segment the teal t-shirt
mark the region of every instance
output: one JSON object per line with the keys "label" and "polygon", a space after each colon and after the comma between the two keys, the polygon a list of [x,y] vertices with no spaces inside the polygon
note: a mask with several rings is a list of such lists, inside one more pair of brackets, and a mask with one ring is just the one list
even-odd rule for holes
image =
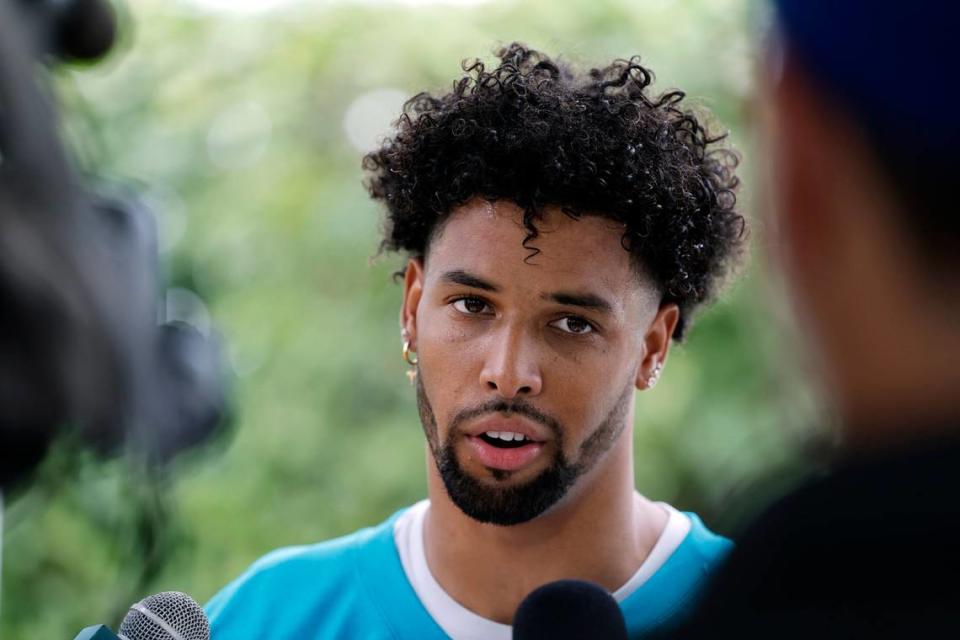
{"label": "teal t-shirt", "polygon": [[[212,629],[211,640],[297,639],[302,640],[352,639],[433,640],[447,637],[420,602],[403,569],[394,538],[394,524],[402,510],[383,523],[334,540],[313,545],[278,549],[255,562],[245,573],[224,588],[206,606]],[[658,570],[620,604],[631,638],[680,621],[710,574],[730,551],[730,541],[709,531],[695,514],[687,513],[692,525],[685,538]]]}

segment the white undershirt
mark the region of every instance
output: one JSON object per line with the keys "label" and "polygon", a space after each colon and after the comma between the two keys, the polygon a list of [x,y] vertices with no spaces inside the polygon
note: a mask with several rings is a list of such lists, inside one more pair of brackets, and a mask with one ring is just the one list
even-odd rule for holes
{"label": "white undershirt", "polygon": [[[424,543],[423,524],[430,504],[428,500],[422,500],[411,507],[396,520],[394,528],[394,537],[405,574],[422,604],[434,620],[447,635],[456,640],[511,640],[513,627],[484,618],[469,610],[456,601],[441,587],[432,574],[427,563]],[[656,572],[672,554],[688,534],[691,524],[689,518],[666,503],[656,503],[668,512],[668,520],[662,533],[648,556],[627,582],[611,594],[619,603],[632,594]]]}

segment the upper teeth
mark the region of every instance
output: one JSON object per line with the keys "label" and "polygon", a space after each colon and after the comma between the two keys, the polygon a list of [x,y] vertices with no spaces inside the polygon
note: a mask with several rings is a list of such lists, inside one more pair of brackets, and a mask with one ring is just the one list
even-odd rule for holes
{"label": "upper teeth", "polygon": [[525,439],[525,435],[513,432],[501,432],[489,431],[485,433],[488,437],[500,439],[506,441],[519,441]]}

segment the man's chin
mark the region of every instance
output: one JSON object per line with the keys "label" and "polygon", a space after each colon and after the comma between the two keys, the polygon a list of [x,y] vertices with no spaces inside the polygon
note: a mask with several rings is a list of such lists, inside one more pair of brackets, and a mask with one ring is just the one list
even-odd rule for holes
{"label": "man's chin", "polygon": [[453,502],[464,515],[481,524],[491,524],[499,526],[517,526],[531,521],[540,516],[549,506],[537,509],[518,509],[502,496],[496,495],[498,490],[491,490],[487,496],[480,500],[474,499],[464,500],[462,494],[449,494]]}
{"label": "man's chin", "polygon": [[451,501],[467,516],[479,522],[508,526],[525,523],[541,515],[561,499],[573,484],[579,473],[577,468],[558,463],[540,471],[529,469],[512,471],[484,468],[477,470],[467,470],[450,448],[444,448],[437,459],[439,472]]}
{"label": "man's chin", "polygon": [[515,487],[535,481],[538,476],[546,470],[542,468],[526,468],[515,470],[500,469],[481,465],[469,461],[465,463],[462,459],[458,461],[461,473],[483,487],[487,487],[492,491],[500,490],[511,487]]}

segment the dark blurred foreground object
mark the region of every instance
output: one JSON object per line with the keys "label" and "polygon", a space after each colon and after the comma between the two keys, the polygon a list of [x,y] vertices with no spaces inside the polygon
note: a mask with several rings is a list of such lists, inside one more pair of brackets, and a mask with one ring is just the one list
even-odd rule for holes
{"label": "dark blurred foreground object", "polygon": [[19,8],[20,27],[27,31],[29,44],[34,55],[40,58],[53,57],[65,61],[94,61],[106,55],[115,41],[117,24],[114,9],[108,0],[12,0],[15,9]]}
{"label": "dark blurred foreground object", "polygon": [[86,628],[77,635],[75,640],[116,640],[120,638],[127,640],[210,640],[209,622],[202,608],[192,598],[180,592],[163,592],[148,597],[133,605],[121,624],[118,636],[103,624]]}
{"label": "dark blurred foreground object", "polygon": [[584,640],[596,638],[607,640],[627,639],[627,633],[625,619],[615,599],[602,588],[592,583],[578,580],[562,580],[543,585],[532,592],[521,602],[513,622],[513,640]]}
{"label": "dark blurred foreground object", "polygon": [[779,28],[766,89],[770,104],[772,165],[776,181],[775,223],[786,274],[803,329],[819,364],[818,378],[839,416],[841,449],[834,467],[768,508],[746,531],[686,627],[664,638],[960,638],[960,333],[960,220],[956,190],[960,129],[955,32],[960,20],[960,3],[943,1],[898,2],[876,1],[775,0]]}
{"label": "dark blurred foreground object", "polygon": [[960,636],[960,508],[957,503],[960,444],[925,442],[925,448],[848,461],[827,476],[808,483],[766,511],[738,540],[727,566],[715,579],[690,625],[671,637],[682,638],[956,638]]}
{"label": "dark blurred foreground object", "polygon": [[104,454],[126,449],[151,464],[163,464],[182,449],[203,440],[220,424],[225,413],[223,371],[216,339],[181,323],[165,323],[153,214],[132,198],[106,198],[83,186],[57,135],[58,125],[40,61],[94,59],[107,53],[116,27],[109,4],[92,0],[0,0],[0,310],[0,492],[27,478],[59,434],[68,433]]}

